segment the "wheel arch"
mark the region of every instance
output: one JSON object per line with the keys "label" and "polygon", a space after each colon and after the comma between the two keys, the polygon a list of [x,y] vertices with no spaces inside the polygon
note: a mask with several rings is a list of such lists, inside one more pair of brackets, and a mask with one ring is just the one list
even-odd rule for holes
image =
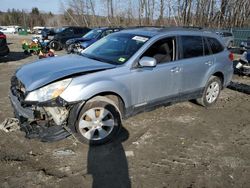
{"label": "wheel arch", "polygon": [[118,93],[110,91],[104,91],[106,92],[101,92],[91,97],[88,101],[96,97],[100,96],[105,97],[109,99],[115,103],[115,104],[118,108],[122,117],[124,117],[125,113],[125,104],[124,100]]}
{"label": "wheel arch", "polygon": [[221,80],[222,86],[223,88],[224,84],[224,74],[222,72],[218,71],[214,73],[213,72],[212,76],[216,76],[217,77]]}

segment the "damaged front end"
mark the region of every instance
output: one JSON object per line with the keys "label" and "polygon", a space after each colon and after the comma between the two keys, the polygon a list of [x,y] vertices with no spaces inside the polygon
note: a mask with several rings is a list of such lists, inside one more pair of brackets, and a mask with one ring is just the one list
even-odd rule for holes
{"label": "damaged front end", "polygon": [[25,100],[28,94],[25,90],[24,85],[14,76],[11,81],[11,89],[9,97],[14,110],[15,117],[19,119],[20,123],[21,130],[26,133],[26,137],[31,138],[38,138],[44,141],[54,141],[64,139],[70,135],[69,131],[65,129],[68,119],[70,111],[73,105],[68,103],[59,96],[55,98],[45,102],[41,102],[27,101]]}

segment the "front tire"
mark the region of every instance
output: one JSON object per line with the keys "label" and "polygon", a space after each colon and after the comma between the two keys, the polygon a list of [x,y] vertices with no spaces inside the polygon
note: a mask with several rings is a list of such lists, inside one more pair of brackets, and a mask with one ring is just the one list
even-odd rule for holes
{"label": "front tire", "polygon": [[75,44],[70,44],[67,48],[67,52],[68,54],[73,53],[74,53]]}
{"label": "front tire", "polygon": [[49,44],[49,48],[54,50],[57,51],[61,50],[62,48],[60,42],[55,40],[52,40]]}
{"label": "front tire", "polygon": [[91,145],[100,145],[108,142],[114,139],[120,129],[121,125],[121,119],[120,114],[118,109],[113,102],[108,99],[104,97],[101,97],[102,100],[91,100],[85,104],[81,110],[77,120],[75,124],[76,131],[75,135],[79,140],[80,142],[87,143]]}
{"label": "front tire", "polygon": [[202,97],[196,100],[198,104],[203,105],[201,106],[208,107],[214,105],[218,99],[222,88],[222,84],[221,79],[215,76],[212,76],[208,81],[204,90]]}

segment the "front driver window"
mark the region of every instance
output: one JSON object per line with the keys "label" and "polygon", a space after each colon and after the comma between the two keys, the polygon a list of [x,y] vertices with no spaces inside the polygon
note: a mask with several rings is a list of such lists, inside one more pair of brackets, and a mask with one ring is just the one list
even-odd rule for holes
{"label": "front driver window", "polygon": [[141,57],[142,57],[146,56],[155,58],[157,62],[157,64],[170,62],[175,60],[175,46],[176,42],[175,37],[168,37],[170,38],[165,38],[158,41],[153,44]]}

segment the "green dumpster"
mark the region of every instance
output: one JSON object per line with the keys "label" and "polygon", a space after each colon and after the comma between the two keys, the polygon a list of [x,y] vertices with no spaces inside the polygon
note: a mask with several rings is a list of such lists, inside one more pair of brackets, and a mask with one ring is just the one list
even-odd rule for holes
{"label": "green dumpster", "polygon": [[18,34],[21,35],[28,35],[27,29],[23,29],[19,30]]}

